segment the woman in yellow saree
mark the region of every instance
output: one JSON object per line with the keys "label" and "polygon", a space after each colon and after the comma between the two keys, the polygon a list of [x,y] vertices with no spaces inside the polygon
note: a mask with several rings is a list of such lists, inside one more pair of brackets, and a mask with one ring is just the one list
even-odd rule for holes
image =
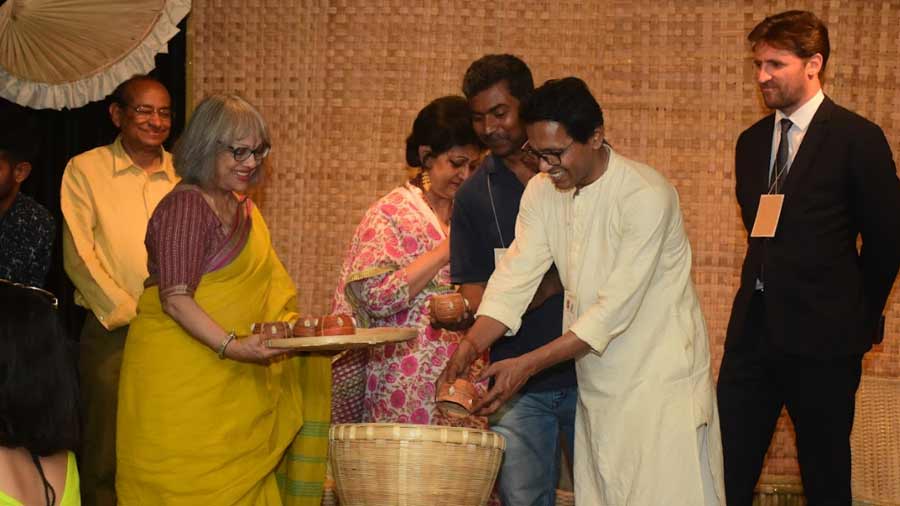
{"label": "woman in yellow saree", "polygon": [[175,167],[183,181],[158,205],[149,223],[146,239],[150,275],[126,340],[119,393],[116,487],[119,505],[318,505],[324,476],[330,401],[330,359],[325,356],[294,356],[267,347],[262,335],[235,336],[249,333],[251,323],[292,319],[296,314],[295,286],[272,248],[269,232],[258,210],[244,194],[258,179],[269,148],[269,136],[260,114],[241,97],[220,95],[207,98],[200,103],[175,150]]}

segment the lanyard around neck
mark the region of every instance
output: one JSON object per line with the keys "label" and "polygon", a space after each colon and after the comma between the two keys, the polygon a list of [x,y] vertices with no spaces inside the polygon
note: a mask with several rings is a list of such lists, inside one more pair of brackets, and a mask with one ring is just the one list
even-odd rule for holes
{"label": "lanyard around neck", "polygon": [[489,171],[487,174],[486,180],[489,198],[492,210],[494,221],[499,237],[502,248],[506,248],[507,246],[503,236],[499,222],[498,215],[496,210],[494,198],[492,192],[491,175]]}

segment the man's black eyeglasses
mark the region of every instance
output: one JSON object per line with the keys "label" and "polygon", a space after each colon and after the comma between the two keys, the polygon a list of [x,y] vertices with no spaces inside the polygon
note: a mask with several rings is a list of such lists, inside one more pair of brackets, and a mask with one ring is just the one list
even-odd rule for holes
{"label": "man's black eyeglasses", "polygon": [[533,158],[535,162],[539,159],[544,161],[552,167],[560,166],[562,163],[561,159],[565,153],[574,143],[574,138],[567,146],[556,152],[539,152],[531,147],[527,141],[522,145],[521,150],[528,156]]}

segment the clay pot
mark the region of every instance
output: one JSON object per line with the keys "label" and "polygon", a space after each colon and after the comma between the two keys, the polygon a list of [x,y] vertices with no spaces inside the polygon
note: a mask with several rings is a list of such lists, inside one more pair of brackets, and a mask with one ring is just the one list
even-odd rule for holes
{"label": "clay pot", "polygon": [[463,378],[457,378],[452,385],[447,383],[441,384],[436,401],[437,407],[449,416],[456,418],[463,418],[469,416],[478,396],[477,390],[474,384]]}
{"label": "clay pot", "polygon": [[354,320],[351,316],[344,314],[324,315],[320,320],[321,335],[325,336],[342,335],[350,335],[355,334],[355,324]]}
{"label": "clay pot", "polygon": [[436,321],[447,324],[459,323],[463,320],[466,309],[466,301],[460,293],[456,292],[449,292],[451,293],[433,295],[430,300],[431,314]]}
{"label": "clay pot", "polygon": [[298,337],[312,337],[320,335],[319,318],[310,316],[302,316],[295,321],[293,328],[293,336]]}
{"label": "clay pot", "polygon": [[251,334],[259,334],[268,339],[275,339],[291,337],[293,333],[289,322],[277,321],[279,322],[274,322],[254,323],[251,327]]}

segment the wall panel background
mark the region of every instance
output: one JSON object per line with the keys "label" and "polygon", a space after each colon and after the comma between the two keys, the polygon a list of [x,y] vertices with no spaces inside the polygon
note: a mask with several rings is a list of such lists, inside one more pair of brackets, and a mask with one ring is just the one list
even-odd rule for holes
{"label": "wall panel background", "polygon": [[[192,49],[189,79],[193,104],[209,93],[238,91],[260,107],[274,136],[273,168],[255,198],[272,230],[275,246],[298,285],[301,312],[327,313],[347,242],[367,206],[405,179],[404,142],[416,112],[434,97],[459,93],[462,76],[469,63],[485,53],[512,52],[531,66],[536,82],[575,74],[588,82],[604,109],[608,139],[619,152],[657,167],[677,186],[694,252],[694,279],[700,293],[714,351],[713,364],[718,369],[732,298],[735,292],[746,242],[734,196],[733,147],[739,133],[766,113],[754,82],[746,35],[763,16],[791,8],[813,9],[829,26],[832,46],[825,91],[839,103],[882,125],[896,157],[900,149],[900,92],[895,71],[900,63],[900,1],[848,0],[813,1],[725,0],[526,0],[502,5],[460,0],[333,0],[208,0],[195,2],[188,33]],[[866,357],[865,373],[900,378],[900,302],[894,295],[888,303],[887,340]],[[767,462],[767,475],[798,475],[789,421],[783,416]]]}

